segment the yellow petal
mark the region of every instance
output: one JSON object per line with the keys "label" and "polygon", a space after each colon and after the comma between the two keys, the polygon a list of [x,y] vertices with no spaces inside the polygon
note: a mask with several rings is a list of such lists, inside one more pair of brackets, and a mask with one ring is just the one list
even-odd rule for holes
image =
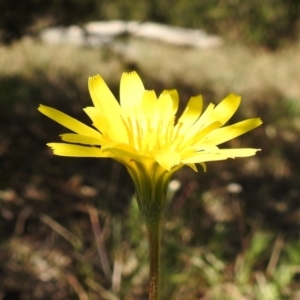
{"label": "yellow petal", "polygon": [[205,127],[216,121],[212,116],[215,106],[214,104],[210,103],[207,107],[206,109],[197,121],[193,126],[194,128],[192,129],[197,128],[198,130],[201,129],[203,127]]}
{"label": "yellow petal", "polygon": [[39,111],[48,117],[59,123],[69,129],[79,134],[86,136],[88,136],[101,139],[102,137],[101,133],[84,124],[77,120],[55,109],[42,105],[40,105],[38,109]]}
{"label": "yellow petal", "polygon": [[159,97],[158,102],[158,108],[160,116],[160,118],[163,122],[164,123],[169,122],[170,118],[173,117],[173,109],[172,111],[173,102],[171,97],[170,94],[166,93],[162,93]]}
{"label": "yellow petal", "polygon": [[240,96],[238,96],[234,94],[230,94],[216,106],[213,112],[213,117],[224,125],[233,115],[236,111],[240,104],[241,99]]}
{"label": "yellow petal", "polygon": [[216,121],[202,129],[199,133],[196,134],[194,139],[198,141],[200,141],[201,140],[211,132],[216,129],[220,127],[221,125],[222,124],[218,121]]}
{"label": "yellow petal", "polygon": [[102,134],[110,131],[111,126],[108,119],[105,116],[98,108],[94,107],[87,107],[83,109],[84,111],[89,117],[92,120],[93,124]]}
{"label": "yellow petal", "polygon": [[[186,142],[190,144],[189,145],[197,147],[201,147],[202,139],[209,134],[209,133],[218,128],[221,126],[221,123],[217,121],[209,125],[204,128],[197,133],[192,136],[192,137]],[[192,128],[191,129],[192,131]]]}
{"label": "yellow petal", "polygon": [[122,137],[126,136],[126,131],[123,123],[121,119],[121,108],[119,104],[102,78],[98,75],[94,76],[95,77],[90,77],[88,82],[90,94],[94,104],[96,108],[86,108],[85,111],[91,118],[96,126],[101,132],[106,134],[109,138],[121,142],[125,141]]}
{"label": "yellow petal", "polygon": [[134,148],[127,144],[118,144],[112,143],[107,145],[103,148],[103,152],[108,153],[109,157],[110,157],[122,163],[127,166],[132,164],[132,161],[138,161],[143,164],[150,158],[137,151]]}
{"label": "yellow petal", "polygon": [[204,153],[199,153],[184,159],[182,159],[182,163],[188,164],[193,163],[201,163],[205,162],[212,161],[224,160],[228,158],[228,156],[224,154],[214,153],[210,153],[202,152]]}
{"label": "yellow petal", "polygon": [[144,92],[145,91],[144,86],[140,78],[136,72],[132,72],[128,73],[123,73],[121,78],[120,87],[120,99],[121,107],[124,108],[131,108],[137,106],[141,106],[142,99]]}
{"label": "yellow petal", "polygon": [[165,90],[161,93],[164,94],[169,94],[171,96],[173,105],[172,106],[172,111],[173,115],[175,115],[178,109],[179,103],[179,96],[177,90],[173,89],[174,90]]}
{"label": "yellow petal", "polygon": [[196,121],[191,127],[186,129],[184,133],[182,128],[180,131],[182,135],[183,133],[184,135],[186,140],[190,139],[194,139],[193,138],[197,132],[203,128],[208,126],[215,122],[216,120],[212,118],[213,108],[214,110],[214,104],[210,103],[202,115]]}
{"label": "yellow petal", "polygon": [[116,142],[128,142],[128,138],[127,131],[123,122],[120,116],[116,115],[112,118],[108,118],[104,115],[102,111],[94,107],[88,107],[84,109],[85,113],[90,117],[93,122],[93,125],[103,134],[104,134]]}
{"label": "yellow petal", "polygon": [[220,153],[232,158],[237,157],[246,157],[255,155],[257,151],[260,151],[260,149],[244,148],[232,148],[230,149],[220,149]]}
{"label": "yellow petal", "polygon": [[76,143],[90,145],[101,145],[105,142],[102,138],[102,140],[95,138],[81,135],[77,134],[68,133],[66,134],[61,134],[60,136],[62,140],[68,142],[72,143]]}
{"label": "yellow petal", "polygon": [[152,89],[151,91],[145,90],[142,99],[142,109],[145,116],[150,118],[154,118],[157,108],[157,98],[155,93]]}
{"label": "yellow petal", "polygon": [[133,158],[136,155],[138,155],[137,151],[130,145],[121,143],[117,143],[111,142],[113,143],[108,143],[103,146],[102,148],[103,152],[110,151],[108,152],[116,153],[120,151],[124,152],[123,155],[126,153],[127,156],[132,156],[133,154]]}
{"label": "yellow petal", "polygon": [[88,81],[88,86],[89,90],[94,106],[101,109],[106,116],[111,117],[111,113],[112,113],[116,114],[120,112],[120,106],[118,102],[100,75],[95,75],[97,76],[90,77]]}
{"label": "yellow petal", "polygon": [[75,145],[64,143],[48,143],[47,145],[52,149],[54,154],[57,155],[61,156],[80,157],[108,157],[107,153],[103,153],[100,148]]}
{"label": "yellow petal", "polygon": [[257,151],[260,151],[260,149],[244,148],[234,148],[232,149],[218,149],[218,151],[214,153],[210,153],[206,151],[197,152],[189,157],[182,159],[183,164],[184,163],[198,163],[212,161],[224,160],[228,158],[243,157],[247,157],[255,155]]}
{"label": "yellow petal", "polygon": [[197,149],[193,148],[194,147],[183,149],[185,150],[180,151],[182,161],[183,160],[187,158],[192,157],[199,154],[199,153],[204,154],[204,153],[215,154],[217,153],[218,154],[220,153],[220,149],[216,146],[212,145],[206,146],[202,146]]}
{"label": "yellow petal", "polygon": [[182,130],[192,125],[199,117],[202,111],[203,101],[202,97],[199,95],[200,96],[191,97],[186,107],[186,108],[181,116],[178,121],[178,124],[182,123]]}
{"label": "yellow petal", "polygon": [[179,153],[168,151],[152,151],[151,153],[154,159],[163,167],[167,170],[170,170],[171,168],[180,164],[180,160],[181,158]]}
{"label": "yellow petal", "polygon": [[254,119],[250,119],[239,122],[232,125],[216,129],[209,134],[204,142],[204,144],[208,143],[218,145],[232,139],[245,133],[257,127],[262,124],[262,123],[261,119],[257,118],[252,118]]}

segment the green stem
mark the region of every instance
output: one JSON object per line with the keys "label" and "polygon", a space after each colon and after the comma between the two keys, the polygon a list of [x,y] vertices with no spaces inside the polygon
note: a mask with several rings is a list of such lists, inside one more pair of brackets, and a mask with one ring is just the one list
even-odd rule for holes
{"label": "green stem", "polygon": [[150,270],[149,293],[149,300],[158,300],[159,285],[160,263],[160,251],[161,229],[161,222],[159,219],[147,224],[148,238],[149,242],[150,260]]}

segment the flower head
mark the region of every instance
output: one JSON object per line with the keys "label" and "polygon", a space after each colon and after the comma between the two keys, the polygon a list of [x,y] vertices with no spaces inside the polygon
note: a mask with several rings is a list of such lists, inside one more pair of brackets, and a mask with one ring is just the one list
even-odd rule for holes
{"label": "flower head", "polygon": [[201,164],[205,168],[205,162],[223,160],[229,158],[253,156],[258,149],[247,148],[241,149],[220,149],[219,145],[257,127],[262,123],[260,119],[256,118],[246,120],[228,126],[224,126],[236,111],[240,103],[240,97],[233,94],[228,95],[218,106],[210,104],[202,114],[203,101],[201,96],[191,97],[183,113],[177,120],[176,116],[179,100],[177,90],[163,91],[158,98],[154,91],[146,90],[139,76],[134,72],[122,74],[120,86],[120,104],[115,98],[103,80],[99,75],[89,78],[89,89],[94,106],[83,109],[93,122],[92,128],[61,112],[52,108],[40,105],[39,111],[55,121],[61,124],[73,132],[60,135],[64,143],[48,143],[55,154],[63,156],[88,157],[110,157],[125,165],[134,183],[136,190],[136,199],[147,226],[150,254],[150,268],[149,299],[158,299],[159,267],[159,256],[162,214],[166,201],[167,187],[173,173],[180,168],[187,165],[196,170],[196,163]]}
{"label": "flower head", "polygon": [[[205,162],[223,160],[229,158],[253,156],[258,149],[247,148],[229,149],[220,149],[219,145],[257,127],[263,122],[258,118],[249,119],[228,126],[224,126],[236,111],[240,103],[240,97],[233,94],[228,95],[225,99],[216,106],[211,103],[202,114],[203,101],[201,96],[191,97],[181,116],[176,121],[176,114],[179,102],[179,97],[176,90],[165,90],[157,97],[154,91],[145,89],[143,83],[136,72],[123,73],[120,84],[120,104],[115,98],[100,75],[89,78],[88,84],[93,106],[83,109],[93,122],[92,128],[61,112],[52,108],[40,105],[39,111],[74,132],[60,135],[63,143],[48,143],[55,155],[79,157],[110,157],[125,165],[134,181],[138,192],[146,180],[149,185],[149,197],[153,197],[153,188],[158,194],[166,193],[166,184],[169,180],[172,173],[185,165],[197,170],[195,164],[199,163],[205,168]],[[157,181],[161,182],[159,187]]]}
{"label": "flower head", "polygon": [[55,154],[63,156],[92,157],[111,157],[127,165],[132,159],[140,162],[151,161],[157,163],[166,170],[171,170],[176,167],[186,165],[193,166],[197,163],[202,164],[209,161],[223,160],[228,158],[252,156],[259,149],[219,149],[219,145],[253,129],[262,123],[259,118],[250,119],[228,126],[223,126],[230,119],[237,109],[240,103],[240,97],[233,94],[228,95],[217,107],[211,103],[201,115],[203,103],[202,96],[191,97],[183,113],[176,123],[175,118],[179,102],[177,90],[163,91],[158,99],[154,91],[146,90],[140,78],[136,72],[122,74],[120,89],[120,104],[115,98],[103,80],[99,75],[89,78],[89,89],[94,106],[83,109],[93,122],[94,128],[88,126],[55,109],[41,105],[39,111],[74,132],[61,135],[61,139],[67,143],[49,143]]}

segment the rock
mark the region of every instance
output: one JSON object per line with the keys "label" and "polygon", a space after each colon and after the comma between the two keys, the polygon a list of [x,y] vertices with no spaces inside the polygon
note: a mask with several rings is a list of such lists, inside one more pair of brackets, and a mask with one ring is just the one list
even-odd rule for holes
{"label": "rock", "polygon": [[222,42],[221,38],[213,35],[207,35],[203,30],[199,29],[190,29],[159,24],[150,22],[142,23],[132,22],[128,24],[127,29],[132,35],[148,39],[157,40],[170,44],[181,46],[188,46],[200,48],[203,48],[219,46]]}
{"label": "rock", "polygon": [[100,48],[106,45],[112,44],[117,38],[125,35],[128,36],[143,38],[149,40],[154,40],[177,46],[186,46],[200,48],[208,48],[218,46],[222,44],[222,40],[219,36],[210,35],[199,29],[190,29],[166,25],[150,22],[127,21],[114,20],[112,21],[104,21],[90,22],[81,27],[75,25],[68,27],[55,27],[44,29],[40,34],[41,41],[51,44],[70,44],[80,46],[84,46],[96,48]]}

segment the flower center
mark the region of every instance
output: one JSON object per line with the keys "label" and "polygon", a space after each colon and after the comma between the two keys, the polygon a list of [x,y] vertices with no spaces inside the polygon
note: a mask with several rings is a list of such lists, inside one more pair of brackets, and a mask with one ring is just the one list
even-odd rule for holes
{"label": "flower center", "polygon": [[171,120],[155,119],[145,118],[144,116],[140,117],[124,116],[122,116],[122,121],[126,129],[128,138],[128,143],[138,151],[144,153],[152,151],[157,151],[161,150],[168,151],[176,151],[184,139],[185,136],[179,135],[180,125],[174,131],[174,116]]}

